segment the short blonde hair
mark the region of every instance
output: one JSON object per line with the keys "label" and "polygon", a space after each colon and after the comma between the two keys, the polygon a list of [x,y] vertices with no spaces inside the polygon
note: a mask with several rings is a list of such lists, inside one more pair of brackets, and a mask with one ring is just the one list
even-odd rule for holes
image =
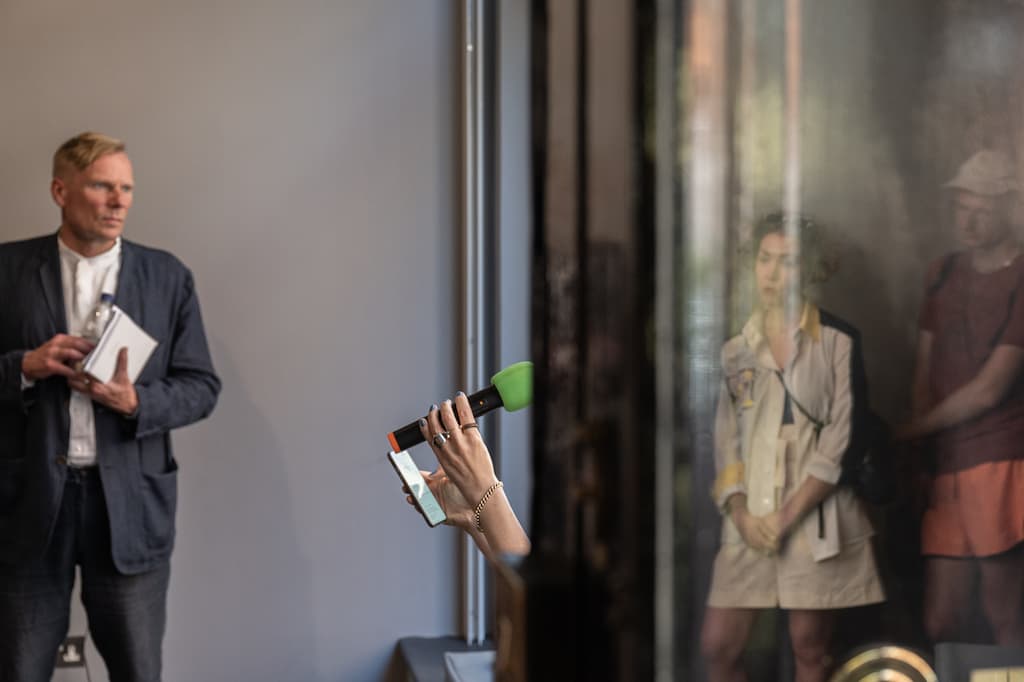
{"label": "short blonde hair", "polygon": [[98,159],[106,155],[125,152],[126,146],[124,142],[100,133],[92,132],[83,132],[64,142],[56,151],[53,158],[53,177],[62,177],[71,171],[82,171]]}

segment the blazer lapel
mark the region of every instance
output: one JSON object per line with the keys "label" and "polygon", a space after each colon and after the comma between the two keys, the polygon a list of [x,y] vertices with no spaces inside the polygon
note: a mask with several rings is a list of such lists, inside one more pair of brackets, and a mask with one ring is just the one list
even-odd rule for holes
{"label": "blazer lapel", "polygon": [[41,263],[39,268],[40,282],[46,303],[55,327],[58,333],[67,333],[67,324],[61,277],[61,267],[56,234],[50,239],[46,240],[40,256]]}
{"label": "blazer lapel", "polygon": [[121,253],[121,261],[114,303],[138,323],[142,325],[142,301],[140,295],[139,255],[133,245],[122,238]]}

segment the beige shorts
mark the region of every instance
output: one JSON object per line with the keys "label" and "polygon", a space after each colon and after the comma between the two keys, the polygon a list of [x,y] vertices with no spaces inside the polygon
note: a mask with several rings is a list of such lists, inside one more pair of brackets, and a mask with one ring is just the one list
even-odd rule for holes
{"label": "beige shorts", "polygon": [[781,551],[774,555],[766,555],[742,543],[729,543],[722,546],[715,559],[708,605],[717,608],[772,608],[777,606],[786,609],[830,609],[860,606],[884,601],[884,591],[877,573],[871,539],[867,537],[843,545],[838,555],[823,561],[814,561],[804,533],[795,532],[788,536]]}

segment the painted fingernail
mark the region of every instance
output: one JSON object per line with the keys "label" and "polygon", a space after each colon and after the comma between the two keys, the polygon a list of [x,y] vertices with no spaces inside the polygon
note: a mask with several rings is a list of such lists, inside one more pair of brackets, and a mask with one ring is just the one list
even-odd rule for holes
{"label": "painted fingernail", "polygon": [[459,396],[465,396],[465,394],[462,390],[458,391],[456,395]]}
{"label": "painted fingernail", "polygon": [[430,407],[430,411],[434,411],[439,409],[437,404],[432,404]]}
{"label": "painted fingernail", "polygon": [[420,427],[425,427],[426,425],[426,420],[422,418],[420,419],[419,419],[418,423]]}

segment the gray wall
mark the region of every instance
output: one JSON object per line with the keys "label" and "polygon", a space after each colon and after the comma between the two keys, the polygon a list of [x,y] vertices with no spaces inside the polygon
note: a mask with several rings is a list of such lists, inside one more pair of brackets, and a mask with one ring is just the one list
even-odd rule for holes
{"label": "gray wall", "polygon": [[[382,0],[255,2],[212,0],[165,3],[8,0],[0,5],[0,109],[3,199],[6,209],[0,239],[19,238],[53,230],[59,217],[48,196],[49,158],[58,143],[86,128],[126,138],[136,168],[137,194],[125,236],[175,252],[194,270],[215,362],[225,387],[213,418],[178,432],[174,440],[181,468],[178,546],[173,559],[165,669],[168,682],[204,680],[369,680],[379,678],[398,637],[455,633],[457,625],[457,552],[452,528],[429,529],[403,501],[398,480],[384,459],[385,433],[456,389],[454,309],[458,129],[456,3]],[[428,450],[413,451],[422,468],[432,467]]]}
{"label": "gray wall", "polygon": [[[500,368],[530,357],[530,239],[532,220],[530,182],[530,128],[529,124],[530,90],[530,3],[523,0],[506,0],[495,5],[498,12],[497,46],[497,131],[497,238],[499,244],[497,290],[498,296],[497,363]],[[529,449],[532,410],[526,409],[513,413],[499,413],[500,425],[495,451],[508,498],[524,526],[529,527],[532,484]]]}

